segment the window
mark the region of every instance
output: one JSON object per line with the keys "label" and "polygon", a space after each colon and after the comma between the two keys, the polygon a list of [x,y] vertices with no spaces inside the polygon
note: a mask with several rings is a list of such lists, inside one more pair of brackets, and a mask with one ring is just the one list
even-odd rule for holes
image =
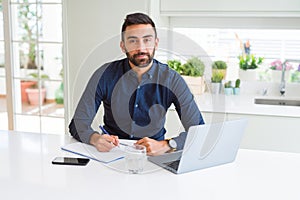
{"label": "window", "polygon": [[[272,62],[276,60],[295,59],[300,59],[300,30],[255,29],[234,29],[190,28],[174,28],[174,31],[178,32],[194,40],[199,45],[202,47],[212,60],[223,60],[229,63],[229,65],[231,72],[228,79],[235,79],[237,75],[238,63],[239,62],[238,57],[241,53],[240,42],[244,43],[249,39],[251,47],[250,45],[251,54],[265,58],[264,63],[261,67],[259,79],[263,81],[271,81],[271,72],[270,67]],[[298,67],[300,62],[289,62],[294,66],[289,78],[289,82],[300,83],[299,69]],[[193,55],[197,55],[196,51]]]}
{"label": "window", "polygon": [[4,16],[9,15],[3,29],[10,29],[5,36],[5,42],[9,47],[11,51],[9,52],[10,60],[6,66],[11,75],[6,77],[11,82],[12,96],[11,108],[8,111],[14,116],[8,121],[13,122],[13,129],[20,131],[40,132],[47,133],[64,133],[65,128],[64,121],[63,88],[63,73],[62,57],[63,53],[62,28],[62,4],[61,0],[12,0],[10,1],[5,1],[4,12]]}
{"label": "window", "polygon": [[6,100],[6,90],[5,86],[6,81],[5,74],[4,61],[5,63],[4,44],[3,23],[3,12],[2,1],[0,1],[0,106],[0,119],[1,117],[0,129],[8,129],[7,117]]}

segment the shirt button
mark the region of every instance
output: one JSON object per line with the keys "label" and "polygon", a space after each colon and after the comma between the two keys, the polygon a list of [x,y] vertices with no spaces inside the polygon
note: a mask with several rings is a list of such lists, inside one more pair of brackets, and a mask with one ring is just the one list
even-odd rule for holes
{"label": "shirt button", "polygon": [[138,86],[137,89],[140,89],[140,86]]}
{"label": "shirt button", "polygon": [[135,108],[139,107],[138,106],[138,104],[135,104]]}

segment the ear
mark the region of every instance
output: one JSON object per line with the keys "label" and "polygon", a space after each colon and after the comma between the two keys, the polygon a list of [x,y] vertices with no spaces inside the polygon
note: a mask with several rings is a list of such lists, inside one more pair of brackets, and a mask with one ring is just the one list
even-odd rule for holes
{"label": "ear", "polygon": [[123,53],[126,53],[125,45],[123,41],[120,42],[120,47]]}

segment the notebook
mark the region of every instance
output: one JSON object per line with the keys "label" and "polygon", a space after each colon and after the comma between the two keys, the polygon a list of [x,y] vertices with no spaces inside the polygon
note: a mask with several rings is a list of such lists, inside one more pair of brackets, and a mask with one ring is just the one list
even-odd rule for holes
{"label": "notebook", "polygon": [[112,151],[106,152],[99,152],[94,146],[87,144],[79,142],[75,142],[75,143],[68,144],[60,148],[63,150],[72,153],[100,162],[104,163],[108,163],[124,158],[125,154],[124,149],[123,151],[120,147],[116,147],[111,150]]}
{"label": "notebook", "polygon": [[148,157],[148,160],[174,173],[179,174],[215,166],[221,165],[227,163],[233,162],[235,160],[243,134],[245,130],[247,123],[248,119],[238,119],[240,120],[235,120],[218,123],[201,125],[193,126],[189,128],[185,144],[183,150],[175,152],[169,153],[164,154],[159,156],[154,156]]}

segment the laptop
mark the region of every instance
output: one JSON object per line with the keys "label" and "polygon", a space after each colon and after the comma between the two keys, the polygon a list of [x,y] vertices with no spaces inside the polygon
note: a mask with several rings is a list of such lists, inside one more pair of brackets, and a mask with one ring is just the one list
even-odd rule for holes
{"label": "laptop", "polygon": [[180,174],[188,172],[202,169],[220,165],[233,162],[235,160],[248,120],[246,119],[237,119],[239,120],[234,120],[217,123],[208,124],[193,126],[189,128],[185,144],[183,150],[156,156],[147,157],[149,161],[166,169],[176,174]]}

